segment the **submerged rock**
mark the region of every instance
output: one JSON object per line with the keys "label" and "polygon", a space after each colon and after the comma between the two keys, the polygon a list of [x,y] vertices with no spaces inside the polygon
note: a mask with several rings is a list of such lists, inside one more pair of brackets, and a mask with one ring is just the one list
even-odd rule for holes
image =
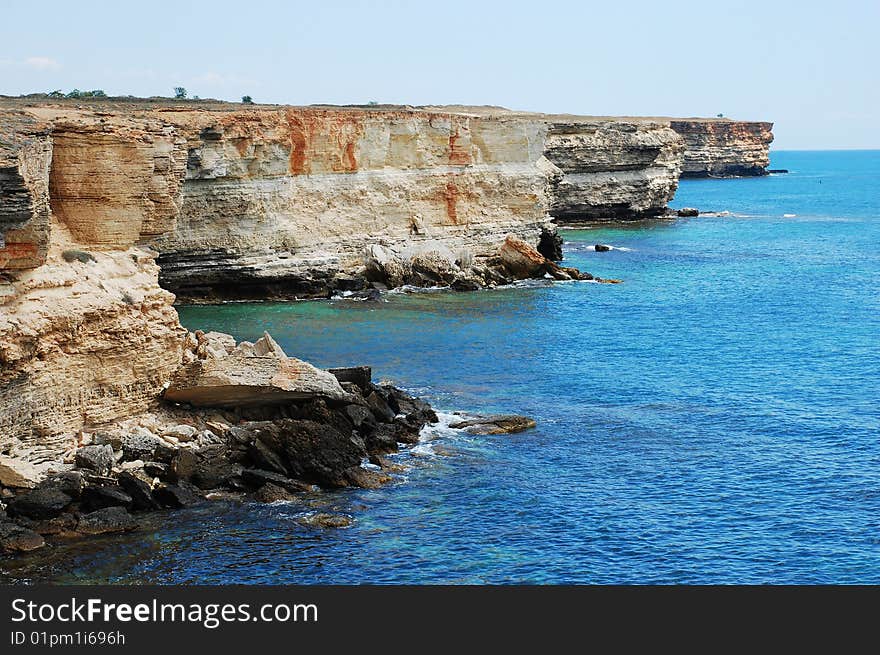
{"label": "submerged rock", "polygon": [[334,514],[322,512],[306,515],[300,518],[298,522],[312,527],[333,528],[349,527],[353,522],[352,517],[342,514]]}
{"label": "submerged rock", "polygon": [[698,209],[695,208],[685,207],[677,210],[676,214],[680,217],[697,217],[700,213]]}
{"label": "submerged rock", "polygon": [[454,429],[463,429],[472,434],[496,434],[515,433],[536,427],[536,422],[528,417],[516,415],[494,415],[476,417],[452,423],[449,426]]}
{"label": "submerged rock", "polygon": [[349,469],[345,474],[346,480],[352,486],[368,489],[376,489],[392,481],[392,478],[386,474],[362,468],[360,466]]}
{"label": "submerged rock", "polygon": [[297,497],[285,488],[271,483],[266,483],[257,490],[254,497],[261,502],[269,503],[281,501],[289,501],[293,500]]}
{"label": "submerged rock", "polygon": [[0,551],[11,552],[28,552],[40,548],[45,544],[45,540],[41,535],[34,531],[11,522],[0,522]]}
{"label": "submerged rock", "polygon": [[595,252],[607,252],[612,250],[612,246],[605,244],[595,244],[594,247]]}

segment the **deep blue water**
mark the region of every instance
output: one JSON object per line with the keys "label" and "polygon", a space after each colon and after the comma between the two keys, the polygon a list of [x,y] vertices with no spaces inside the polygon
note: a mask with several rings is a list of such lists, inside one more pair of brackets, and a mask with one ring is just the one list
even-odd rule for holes
{"label": "deep blue water", "polygon": [[[774,152],[772,166],[793,172],[764,178],[683,181],[673,205],[734,212],[732,216],[649,222],[565,233],[567,263],[604,277],[622,278],[620,286],[579,283],[488,292],[397,295],[380,305],[347,301],[181,308],[187,327],[227,331],[242,339],[255,339],[267,328],[289,353],[324,366],[368,363],[377,378],[386,378],[429,397],[441,409],[522,413],[537,418],[538,429],[517,435],[478,437],[446,432],[402,461],[412,466],[403,481],[376,491],[345,491],[310,500],[354,516],[352,528],[331,530],[304,527],[295,520],[306,508],[295,505],[218,504],[159,520],[155,533],[146,531],[25,567],[17,576],[32,579],[231,583],[355,583],[359,582],[536,583],[879,583],[880,573],[880,152]],[[587,248],[598,241],[620,248],[604,254]]]}

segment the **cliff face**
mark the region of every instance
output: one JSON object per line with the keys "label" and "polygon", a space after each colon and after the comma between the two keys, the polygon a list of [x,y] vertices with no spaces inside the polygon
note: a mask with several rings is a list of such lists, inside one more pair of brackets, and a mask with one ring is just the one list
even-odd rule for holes
{"label": "cliff face", "polygon": [[587,220],[631,219],[662,214],[676,191],[683,149],[681,141],[673,131],[663,124],[649,121],[633,122],[617,121],[577,122],[555,122],[550,125],[545,143],[545,155],[562,173],[551,180],[548,211],[562,224]]}
{"label": "cliff face", "polygon": [[186,297],[326,296],[363,272],[365,248],[374,244],[398,250],[440,249],[478,261],[491,256],[509,232],[537,245],[542,232],[554,231],[550,218],[561,221],[636,217],[660,214],[675,191],[682,148],[676,134],[663,124],[495,112],[432,110],[353,110],[288,108],[227,112],[175,112],[169,118],[186,138],[189,154],[178,228],[157,240],[163,284]]}
{"label": "cliff face", "polygon": [[683,137],[685,144],[684,156],[681,173],[681,177],[740,176],[755,176],[766,175],[769,164],[769,146],[773,140],[772,123],[723,120],[671,120],[670,127]]}
{"label": "cliff face", "polygon": [[548,221],[545,210],[546,177],[535,164],[540,157],[545,126],[539,122],[479,120],[459,115],[408,110],[287,109],[225,112],[175,112],[172,119],[186,139],[189,155],[177,229],[158,239],[163,284],[186,296],[261,297],[268,295],[309,297],[327,295],[337,281],[362,271],[365,249],[373,244],[400,249],[427,247],[470,252],[480,258],[497,247],[507,233],[514,233],[535,244]]}
{"label": "cliff face", "polygon": [[661,211],[674,191],[681,148],[680,139],[667,126],[653,122],[450,109],[385,108],[366,110],[332,108],[145,106],[94,108],[43,105],[0,110],[0,455],[56,456],[71,446],[76,431],[136,414],[154,403],[185,357],[186,335],[173,308],[174,297],[156,283],[189,297],[246,298],[326,296],[334,290],[357,288],[380,271],[382,278],[431,284],[439,277],[453,286],[504,283],[505,245],[514,244],[557,279],[571,279],[577,272],[546,265],[531,246],[555,249],[553,220],[650,215]]}
{"label": "cliff face", "polygon": [[[174,296],[158,287],[154,253],[130,247],[145,236],[174,226],[179,179],[185,162],[184,150],[175,154],[161,124],[107,126],[91,119],[57,122],[53,128],[27,117],[4,114],[4,149],[0,227],[6,242],[0,253],[0,454],[52,459],[71,446],[71,435],[87,424],[100,424],[143,411],[156,400],[164,384],[180,363],[185,334],[172,307]],[[176,165],[180,174],[167,175]]]}
{"label": "cliff face", "polygon": [[49,218],[49,195],[48,184],[52,145],[49,125],[38,121],[22,112],[11,111],[0,113],[0,270],[28,268],[40,265],[45,260],[48,248]]}

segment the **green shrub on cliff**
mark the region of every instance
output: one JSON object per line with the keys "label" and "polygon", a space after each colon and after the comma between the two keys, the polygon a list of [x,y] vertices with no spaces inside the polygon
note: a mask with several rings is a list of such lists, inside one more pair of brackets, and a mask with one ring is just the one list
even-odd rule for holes
{"label": "green shrub on cliff", "polygon": [[175,99],[187,99],[187,90],[183,87],[174,87],[174,94]]}
{"label": "green shrub on cliff", "polygon": [[243,95],[241,99],[242,103],[247,104],[253,104],[253,100],[251,96],[247,95]]}
{"label": "green shrub on cliff", "polygon": [[[74,89],[63,97],[76,99],[89,98],[106,98],[107,94],[102,90],[100,89],[88,91],[82,91],[78,89]],[[61,90],[57,91],[53,91],[50,95],[50,97],[62,97]]]}

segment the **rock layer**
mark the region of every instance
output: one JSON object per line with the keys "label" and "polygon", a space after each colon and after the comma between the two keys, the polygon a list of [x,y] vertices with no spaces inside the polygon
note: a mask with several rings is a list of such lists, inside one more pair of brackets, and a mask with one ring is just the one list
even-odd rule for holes
{"label": "rock layer", "polygon": [[772,123],[723,120],[689,119],[672,119],[669,126],[684,138],[685,146],[681,177],[704,177],[757,176],[766,175],[769,164],[769,146],[773,140]]}
{"label": "rock layer", "polygon": [[49,125],[19,111],[0,112],[0,270],[30,268],[44,263],[47,254],[49,241],[49,174],[52,151],[52,143]]}

